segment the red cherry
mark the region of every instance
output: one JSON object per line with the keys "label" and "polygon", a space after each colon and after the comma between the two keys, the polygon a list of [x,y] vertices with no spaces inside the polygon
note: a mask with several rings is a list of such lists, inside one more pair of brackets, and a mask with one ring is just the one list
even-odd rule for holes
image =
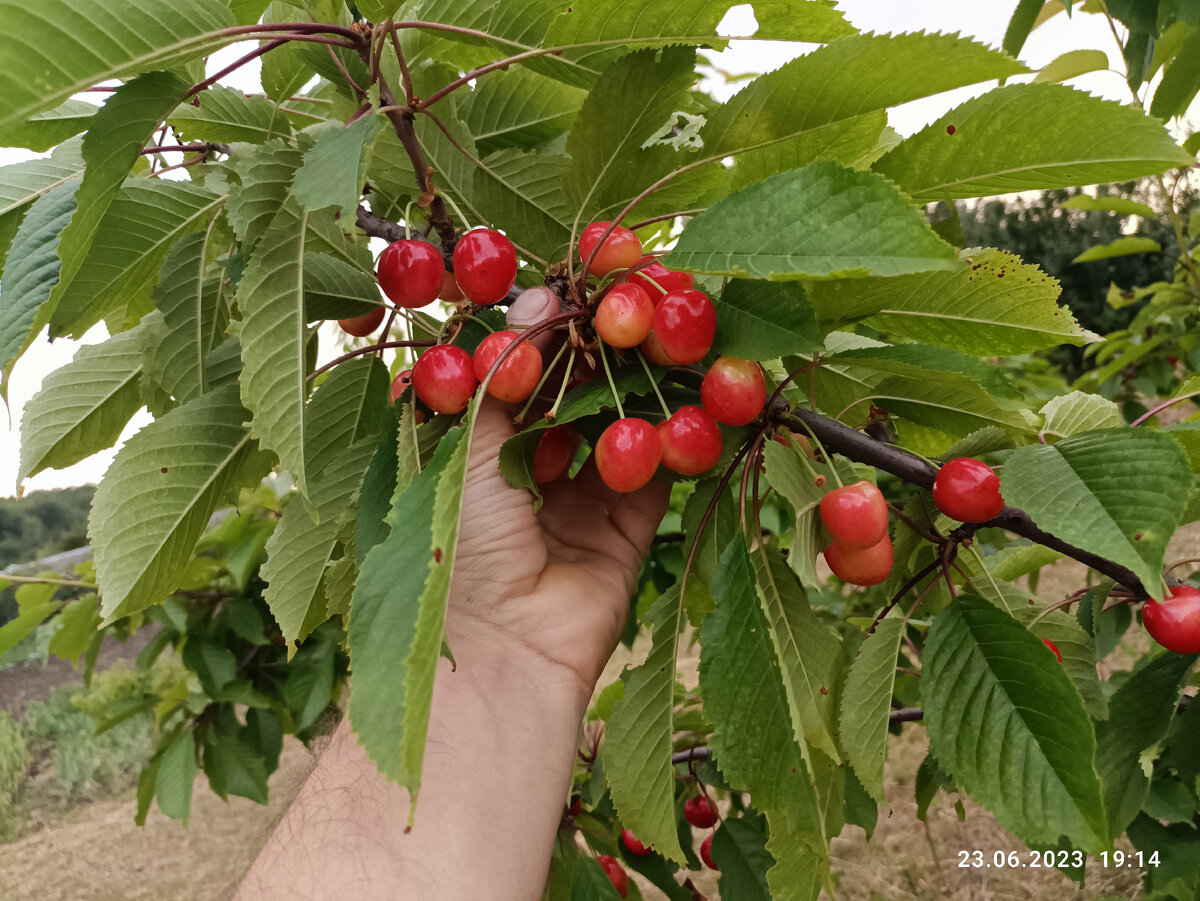
{"label": "red cherry", "polygon": [[623,418],[608,427],[597,441],[594,449],[597,469],[602,479],[609,488],[620,493],[632,492],[645,485],[653,476],[661,460],[662,452],[659,433],[649,422],[635,418]]}
{"label": "red cherry", "polygon": [[984,523],[996,517],[1004,507],[998,475],[987,465],[976,459],[959,457],[951,460],[940,468],[934,480],[933,497],[936,505],[942,513],[961,522],[972,523]]}
{"label": "red cherry", "polygon": [[1054,642],[1048,639],[1042,639],[1044,644],[1055,656],[1060,664],[1064,663],[1061,653]]}
{"label": "red cherry", "polygon": [[570,434],[570,426],[562,425],[553,427],[545,431],[540,438],[534,455],[533,466],[534,481],[538,484],[543,484],[556,480],[565,472],[573,457]]}
{"label": "red cherry", "polygon": [[348,334],[357,337],[364,337],[373,333],[383,321],[385,314],[385,309],[381,306],[361,316],[338,320],[339,327]]}
{"label": "red cherry", "polygon": [[377,277],[382,290],[396,305],[408,308],[422,307],[436,300],[440,292],[445,268],[441,253],[430,243],[418,240],[401,240],[389,244],[380,255],[377,266]]}
{"label": "red cherry", "polygon": [[421,401],[437,413],[455,413],[465,409],[475,391],[477,383],[471,355],[461,348],[453,345],[440,345],[431,348],[422,354],[413,368],[412,379],[415,392]]}
{"label": "red cherry", "polygon": [[1200,590],[1186,584],[1169,588],[1164,601],[1147,600],[1142,609],[1143,626],[1154,640],[1167,649],[1182,654],[1200,653]]}
{"label": "red cherry", "polygon": [[[603,276],[616,270],[626,269],[638,262],[642,255],[643,248],[640,239],[628,228],[618,225],[611,232],[593,258],[589,270],[592,275]],[[611,223],[606,221],[592,223],[585,227],[579,239],[580,260],[586,262],[593,249]]]}
{"label": "red cherry", "polygon": [[729,357],[718,357],[703,378],[700,391],[703,405],[717,421],[729,425],[747,425],[762,413],[766,398],[766,385],[761,366],[753,361]]}
{"label": "red cherry", "polygon": [[512,244],[507,237],[497,231],[486,229],[477,229],[466,233],[460,238],[453,254],[454,275],[459,288],[468,299],[477,304],[493,304],[503,299],[514,284],[518,266],[516,254]]}
{"label": "red cherry", "polygon": [[[536,388],[542,374],[543,366],[540,352],[530,341],[524,341],[507,357],[488,383],[487,392],[498,399],[512,403],[526,401]],[[481,342],[474,355],[474,375],[482,384],[498,357],[518,336],[516,332],[505,330],[492,333]]]}
{"label": "red cherry", "polygon": [[718,820],[717,810],[704,795],[686,801],[684,807],[684,816],[692,826],[703,829],[712,827]]}
{"label": "red cherry", "polygon": [[657,428],[661,442],[662,464],[679,474],[688,475],[698,475],[712,468],[720,461],[723,446],[721,433],[715,421],[703,408],[696,406],[685,406],[676,411],[670,418],[659,423]]}
{"label": "red cherry", "polygon": [[866,549],[847,548],[835,542],[823,552],[826,561],[835,575],[850,584],[865,586],[879,584],[886,580],[891,571],[893,563],[893,547],[889,536],[885,534],[878,544]]}
{"label": "red cherry", "polygon": [[[643,288],[655,304],[667,292],[683,289],[690,289],[694,287],[694,279],[691,274],[668,269],[655,260],[648,265],[624,277],[620,280],[636,284]],[[644,256],[638,263],[654,260],[654,257]]]}
{"label": "red cherry", "polygon": [[886,535],[888,523],[888,510],[886,502],[878,488],[868,481],[861,481],[827,492],[821,499],[819,509],[821,519],[834,541],[847,549],[864,549],[873,547]]}
{"label": "red cherry", "polygon": [[640,346],[640,350],[647,361],[656,365],[665,366],[675,366],[677,362],[668,355],[658,338],[652,330]]}
{"label": "red cherry", "polygon": [[606,343],[617,348],[628,348],[638,346],[650,333],[654,316],[654,304],[645,290],[634,284],[619,284],[607,292],[597,308],[594,318],[594,326],[598,336]]}
{"label": "red cherry", "polygon": [[390,390],[390,394],[392,401],[398,400],[409,387],[412,383],[412,369],[406,369],[398,373],[391,383]]}
{"label": "red cherry", "polygon": [[627,898],[628,890],[628,875],[615,858],[609,855],[602,855],[598,857],[598,862],[603,869],[616,890],[622,899]]}
{"label": "red cherry", "polygon": [[715,871],[719,871],[719,868],[713,860],[711,852],[711,848],[713,836],[709,835],[702,842],[700,848],[700,855],[701,859],[706,866]]}
{"label": "red cherry", "polygon": [[464,299],[464,295],[457,283],[454,274],[447,270],[443,270],[441,288],[438,295],[439,299],[451,303],[457,303]]}
{"label": "red cherry", "polygon": [[702,292],[690,289],[684,289],[670,292],[662,297],[655,308],[653,330],[666,354],[679,363],[691,363],[702,359],[710,349],[715,335],[716,325],[716,314],[711,300]]}
{"label": "red cherry", "polygon": [[629,852],[636,856],[649,856],[653,851],[637,839],[630,830],[624,829],[621,834],[621,841]]}

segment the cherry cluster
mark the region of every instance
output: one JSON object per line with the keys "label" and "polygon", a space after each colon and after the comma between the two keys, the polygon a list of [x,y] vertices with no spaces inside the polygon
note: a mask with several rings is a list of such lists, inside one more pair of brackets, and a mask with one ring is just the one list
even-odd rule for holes
{"label": "cherry cluster", "polygon": [[[711,829],[717,824],[719,817],[717,810],[708,797],[703,794],[686,800],[684,806],[684,818],[693,826],[699,829]],[[598,861],[621,897],[626,899],[628,891],[628,875],[617,860],[610,855],[600,855]],[[620,836],[620,842],[629,854],[639,857],[651,856],[653,849],[642,842],[628,829],[623,829]],[[707,867],[713,870],[720,870],[712,858],[711,848],[713,836],[710,834],[703,839],[699,851],[700,858]]]}

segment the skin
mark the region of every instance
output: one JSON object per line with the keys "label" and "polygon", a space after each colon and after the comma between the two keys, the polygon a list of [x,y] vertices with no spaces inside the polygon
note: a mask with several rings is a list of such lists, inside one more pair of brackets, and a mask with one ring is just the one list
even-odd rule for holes
{"label": "skin", "polygon": [[[459,544],[446,621],[447,639],[457,660],[457,671],[439,659],[419,805],[411,832],[405,833],[410,797],[379,774],[343,722],[241,885],[238,899],[334,898],[526,901],[540,897],[570,782],[579,725],[602,668],[618,642],[642,562],[666,508],[670,487],[657,481],[624,496],[605,488],[590,460],[575,480],[560,479],[543,488],[545,504],[535,515],[531,495],[508,485],[495,464],[500,444],[514,432],[507,407],[489,397],[481,406],[470,455]],[[497,810],[504,811],[504,828],[497,828]]]}

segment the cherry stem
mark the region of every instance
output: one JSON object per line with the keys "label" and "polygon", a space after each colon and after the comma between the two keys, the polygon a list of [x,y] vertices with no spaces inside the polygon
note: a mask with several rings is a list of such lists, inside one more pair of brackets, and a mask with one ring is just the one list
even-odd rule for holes
{"label": "cherry stem", "polygon": [[646,219],[632,225],[628,226],[631,230],[635,231],[648,225],[681,217],[688,216],[694,216],[699,214],[705,212],[705,208],[679,211]]}
{"label": "cherry stem", "polygon": [[1200,396],[1200,391],[1195,391],[1169,400],[1162,403],[1149,410],[1131,423],[1131,427],[1136,427],[1163,410],[1181,402],[1195,397]]}
{"label": "cherry stem", "polygon": [[416,102],[415,92],[410,72],[406,60],[399,43],[396,30],[392,25],[391,19],[385,24],[390,41],[394,49],[400,71],[407,102],[410,106]]}
{"label": "cherry stem", "polygon": [[404,230],[405,240],[411,240],[410,219],[410,212],[415,200],[410,200],[406,205],[404,212]]}
{"label": "cherry stem", "polygon": [[186,100],[205,90],[217,82],[255,59],[264,55],[268,52],[288,42],[288,38],[284,37],[268,41],[227,66],[216,73],[193,85],[181,100]]}
{"label": "cherry stem", "polygon": [[[332,46],[327,45],[327,49],[328,53],[342,77],[355,93],[364,99],[369,99],[369,94],[353,78],[348,71],[345,65],[337,54]],[[368,65],[370,68],[371,63],[368,59]]]}
{"label": "cherry stem", "polygon": [[616,389],[607,358],[604,342],[597,337],[597,342],[599,350],[599,354],[612,395],[620,418],[624,420],[625,416],[620,397]]}
{"label": "cherry stem", "polygon": [[756,469],[758,464],[764,439],[764,432],[759,432],[754,437],[751,448],[744,464],[740,482],[738,503],[739,515],[739,523],[742,529],[746,529],[746,501],[749,478],[752,469]]}
{"label": "cherry stem", "polygon": [[942,561],[940,555],[908,579],[879,612],[868,629],[866,635],[872,635],[881,621],[909,591],[941,565]]}
{"label": "cherry stem", "polygon": [[572,377],[576,353],[575,347],[571,346],[567,366],[554,403],[550,410],[545,414],[545,418],[552,422],[556,420],[558,410],[563,398],[565,395],[566,388]]}
{"label": "cherry stem", "polygon": [[825,460],[835,481],[839,488],[845,487],[839,474],[834,456],[828,453],[822,443],[806,420],[802,419],[796,419],[808,434],[812,440],[816,448]]}
{"label": "cherry stem", "polygon": [[889,509],[916,534],[925,540],[935,543],[939,543],[944,538],[937,534],[935,530],[928,530],[920,526],[911,518],[904,513],[902,509],[893,504],[888,504]]}
{"label": "cherry stem", "polygon": [[325,372],[350,359],[384,349],[394,348],[423,347],[429,347],[434,346],[436,342],[432,340],[422,340],[420,341],[386,341],[360,348],[346,353],[317,369],[308,376],[308,380],[312,380]]}
{"label": "cherry stem", "polygon": [[634,352],[646,374],[656,397],[657,397],[666,419],[671,418],[671,413],[667,404],[660,391],[659,386],[654,378],[649,366],[640,350],[635,348]]}
{"label": "cherry stem", "polygon": [[481,391],[485,393],[493,375],[512,353],[523,343],[543,332],[557,327],[573,319],[580,318],[588,315],[585,311],[571,310],[553,315],[529,327],[520,334],[503,349],[493,363],[481,385]]}
{"label": "cherry stem", "polygon": [[527,414],[553,370],[567,349],[568,345],[563,343],[549,365],[545,367],[543,373],[536,386],[519,413],[513,420],[516,425],[521,426]]}

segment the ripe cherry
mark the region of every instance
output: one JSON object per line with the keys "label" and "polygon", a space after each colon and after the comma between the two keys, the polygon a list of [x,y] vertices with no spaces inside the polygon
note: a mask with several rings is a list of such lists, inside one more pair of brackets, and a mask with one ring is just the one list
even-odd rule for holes
{"label": "ripe cherry", "polygon": [[655,308],[653,330],[666,354],[677,362],[684,364],[695,362],[703,358],[711,347],[716,331],[716,312],[710,299],[704,293],[691,289],[684,289],[670,292],[662,297]]}
{"label": "ripe cherry", "polygon": [[717,812],[706,796],[701,795],[686,801],[684,807],[684,816],[691,825],[698,828],[711,828],[718,820]]}
{"label": "ripe cherry", "polygon": [[640,350],[647,361],[656,365],[665,366],[671,366],[676,365],[676,361],[668,355],[658,338],[652,330],[640,346]]}
{"label": "ripe cherry", "polygon": [[422,307],[436,300],[440,292],[445,269],[442,255],[434,245],[420,240],[401,240],[389,244],[380,255],[377,265],[377,275],[380,286],[386,295],[398,306],[409,308]]}
{"label": "ripe cherry", "polygon": [[1179,585],[1169,589],[1163,601],[1147,600],[1142,609],[1142,619],[1146,630],[1155,641],[1169,650],[1183,654],[1200,653],[1200,590],[1187,585]]}
{"label": "ripe cherry", "polygon": [[700,857],[704,864],[709,868],[715,871],[719,871],[719,868],[713,860],[711,850],[712,840],[713,836],[709,834],[702,842],[700,848]]}
{"label": "ripe cherry", "polygon": [[1043,643],[1055,656],[1061,665],[1063,662],[1062,655],[1054,642],[1049,639],[1042,639]]}
{"label": "ripe cherry", "polygon": [[711,469],[720,461],[723,446],[721,433],[715,421],[703,408],[696,406],[684,406],[675,412],[670,418],[658,423],[657,428],[661,442],[662,464],[675,472],[685,475],[698,475]]}
{"label": "ripe cherry", "polygon": [[579,816],[582,810],[582,806],[581,797],[578,795],[573,795],[568,808],[568,815],[573,818]]}
{"label": "ripe cherry", "polygon": [[757,362],[730,357],[718,357],[703,378],[700,391],[703,405],[717,421],[729,425],[747,425],[761,414],[766,400],[766,386],[762,369]]}
{"label": "ripe cherry", "polygon": [[616,421],[603,432],[595,446],[596,465],[601,478],[610,489],[622,493],[632,492],[648,483],[654,474],[661,460],[662,450],[658,431],[647,421],[635,418],[624,418]]}
{"label": "ripe cherry", "polygon": [[[487,393],[506,402],[523,402],[533,393],[542,375],[543,365],[540,352],[530,341],[524,341],[505,359],[488,383]],[[491,334],[480,343],[474,355],[474,375],[482,384],[498,357],[519,336],[513,331],[503,330]]]}
{"label": "ripe cherry", "polygon": [[941,512],[958,521],[969,523],[984,523],[996,517],[1004,507],[998,475],[987,465],[976,459],[959,457],[951,460],[942,466],[935,477],[933,488],[934,502]]}
{"label": "ripe cherry", "polygon": [[573,457],[569,425],[559,425],[546,430],[540,438],[534,455],[533,466],[534,481],[538,484],[548,483],[557,479],[565,472]]}
{"label": "ripe cherry", "polygon": [[348,334],[357,337],[365,337],[373,333],[383,321],[385,314],[385,309],[381,306],[368,313],[355,317],[337,320],[339,327]]}
{"label": "ripe cherry", "polygon": [[[628,228],[618,225],[612,231],[595,254],[588,271],[592,274],[601,277],[616,270],[626,269],[638,262],[642,255],[643,248],[640,239]],[[593,249],[611,223],[606,221],[592,223],[585,227],[579,239],[580,260],[586,262]]]}
{"label": "ripe cherry", "polygon": [[615,858],[609,855],[599,855],[598,862],[622,899],[627,898],[628,890],[628,875]]}
{"label": "ripe cherry", "polygon": [[475,391],[477,383],[471,355],[461,348],[453,345],[440,345],[431,348],[422,354],[413,368],[412,379],[415,392],[421,401],[437,413],[455,413],[465,409]]}
{"label": "ripe cherry", "polygon": [[890,537],[886,535],[873,547],[862,549],[848,548],[835,542],[823,552],[826,561],[835,575],[850,584],[865,586],[879,584],[886,580],[892,569],[894,552]]}
{"label": "ripe cherry", "polygon": [[494,304],[505,297],[514,284],[518,266],[515,250],[509,239],[499,232],[488,229],[477,229],[466,233],[460,238],[453,254],[454,275],[459,288],[468,299],[477,304]]}
{"label": "ripe cherry", "polygon": [[397,401],[412,384],[412,369],[404,369],[393,380],[390,387],[390,394],[392,401]]}
{"label": "ripe cherry", "polygon": [[630,348],[638,345],[647,338],[652,328],[655,306],[647,292],[637,285],[625,283],[617,285],[607,292],[596,309],[594,324],[597,335],[606,343],[617,348]]}
{"label": "ripe cherry", "polygon": [[888,510],[886,502],[878,488],[868,481],[859,481],[826,493],[821,499],[819,509],[821,519],[833,540],[847,549],[863,549],[873,547],[886,535],[888,523]]}
{"label": "ripe cherry", "polygon": [[442,282],[438,297],[442,300],[451,303],[457,303],[464,299],[464,295],[457,283],[454,274],[447,270],[444,270],[442,276]]}
{"label": "ripe cherry", "polygon": [[[670,270],[657,261],[653,261],[646,266],[624,277],[620,280],[638,285],[644,289],[655,304],[665,293],[676,290],[694,288],[694,279],[691,274],[680,271]],[[655,259],[646,255],[639,260],[638,264]]]}
{"label": "ripe cherry", "polygon": [[649,856],[653,851],[634,836],[630,830],[624,829],[621,834],[621,841],[629,852],[636,856]]}

